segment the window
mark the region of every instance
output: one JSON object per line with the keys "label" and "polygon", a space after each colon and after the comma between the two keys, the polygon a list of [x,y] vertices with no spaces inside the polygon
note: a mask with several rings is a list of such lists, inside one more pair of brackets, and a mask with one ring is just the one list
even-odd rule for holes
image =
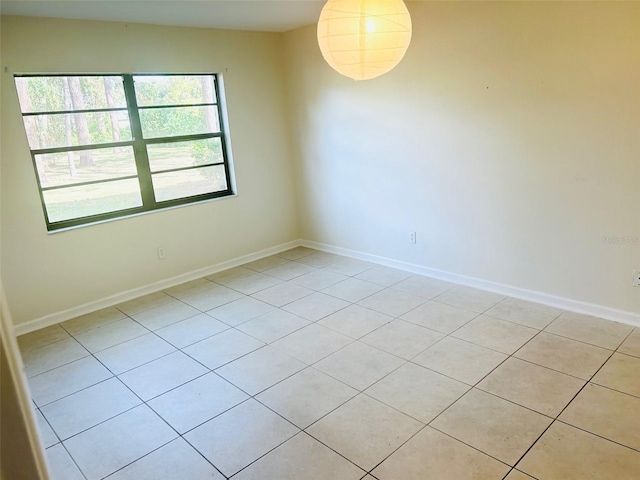
{"label": "window", "polygon": [[48,230],[55,230],[225,196],[232,194],[218,78],[215,74],[125,75],[16,75],[15,80]]}

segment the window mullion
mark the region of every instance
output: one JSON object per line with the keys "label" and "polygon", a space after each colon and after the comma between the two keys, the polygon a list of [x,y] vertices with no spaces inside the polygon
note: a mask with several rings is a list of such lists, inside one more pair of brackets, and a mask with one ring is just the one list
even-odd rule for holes
{"label": "window mullion", "polygon": [[145,209],[153,209],[156,204],[152,181],[147,150],[143,137],[134,84],[132,75],[123,75],[124,88],[130,119],[133,141],[134,154],[143,203]]}

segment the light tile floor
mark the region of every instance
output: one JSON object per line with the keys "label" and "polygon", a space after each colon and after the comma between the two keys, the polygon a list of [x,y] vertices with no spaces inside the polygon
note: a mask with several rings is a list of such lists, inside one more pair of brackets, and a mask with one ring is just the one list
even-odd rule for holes
{"label": "light tile floor", "polygon": [[131,480],[216,479],[293,480],[473,480],[637,480],[640,476],[640,329],[347,258],[301,247],[21,336],[19,340],[44,445],[55,480],[93,479]]}

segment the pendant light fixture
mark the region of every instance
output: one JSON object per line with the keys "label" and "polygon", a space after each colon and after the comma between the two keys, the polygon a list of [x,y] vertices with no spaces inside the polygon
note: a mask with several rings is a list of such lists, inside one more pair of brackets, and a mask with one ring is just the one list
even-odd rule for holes
{"label": "pendant light fixture", "polygon": [[320,49],[327,63],[339,73],[355,80],[371,79],[386,73],[392,69],[401,61],[410,43],[412,31],[411,18],[403,0],[328,0],[321,12],[317,28],[317,36]]}

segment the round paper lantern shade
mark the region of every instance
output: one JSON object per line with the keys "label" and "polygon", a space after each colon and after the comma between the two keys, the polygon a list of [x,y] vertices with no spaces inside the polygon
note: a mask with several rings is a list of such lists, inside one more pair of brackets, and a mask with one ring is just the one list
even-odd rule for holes
{"label": "round paper lantern shade", "polygon": [[317,28],[318,41],[322,54],[329,65],[341,74],[356,80],[372,79],[393,69],[402,59],[409,45],[411,38],[411,18],[403,0],[328,0],[321,13]]}

